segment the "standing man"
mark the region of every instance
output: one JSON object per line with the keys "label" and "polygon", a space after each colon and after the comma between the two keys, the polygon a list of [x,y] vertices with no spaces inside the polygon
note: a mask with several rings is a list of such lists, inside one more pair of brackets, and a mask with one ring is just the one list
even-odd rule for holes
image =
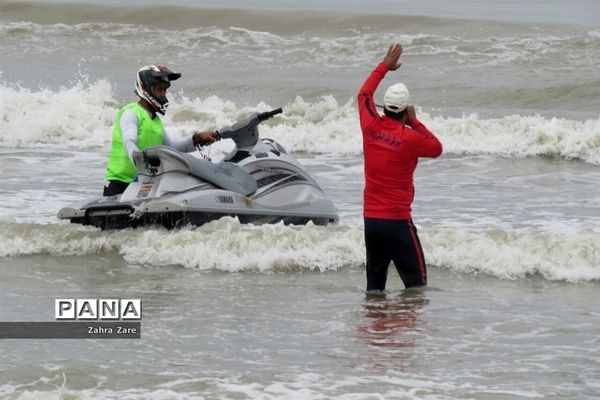
{"label": "standing man", "polygon": [[118,111],[114,125],[111,150],[107,166],[106,185],[103,192],[103,196],[112,196],[123,193],[131,182],[135,180],[137,173],[133,160],[133,153],[157,145],[166,145],[172,147],[181,152],[193,152],[196,146],[211,144],[217,140],[218,136],[216,132],[196,132],[190,137],[182,139],[172,139],[165,130],[161,119],[156,113],[164,115],[169,104],[166,94],[171,82],[180,78],[181,74],[172,71],[165,66],[156,64],[143,67],[138,71],[135,88],[135,92],[140,98],[139,102],[128,104]]}
{"label": "standing man", "polygon": [[382,61],[369,76],[361,88],[358,97],[358,103],[363,142],[365,180],[364,199],[364,227],[367,261],[366,265],[367,283],[367,291],[385,291],[389,263],[393,260],[397,270],[406,288],[424,286],[428,283],[425,260],[416,229],[411,218],[411,206],[414,196],[413,174],[419,157],[436,158],[442,154],[442,143],[416,117],[415,108],[409,104],[409,91],[403,83],[394,84],[387,89],[384,96],[384,117],[380,116],[375,107],[374,93],[387,72],[397,70],[400,66],[399,59],[403,49],[402,44],[393,44]]}

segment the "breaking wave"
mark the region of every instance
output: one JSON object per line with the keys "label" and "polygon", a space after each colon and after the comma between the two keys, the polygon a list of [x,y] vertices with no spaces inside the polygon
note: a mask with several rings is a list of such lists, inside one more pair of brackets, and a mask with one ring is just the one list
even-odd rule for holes
{"label": "breaking wave", "polygon": [[[0,219],[0,257],[46,254],[57,256],[80,256],[110,253],[118,253],[129,264],[156,266],[178,265],[187,268],[233,272],[280,272],[309,270],[332,271],[348,268],[364,268],[364,239],[361,227],[341,225],[322,227],[313,225],[301,226],[286,226],[282,224],[254,226],[241,224],[234,218],[223,218],[193,230],[167,231],[163,229],[147,229],[115,231],[101,231],[93,228],[67,224],[22,224]],[[461,273],[490,275],[502,279],[522,279],[534,275],[540,275],[547,279],[573,282],[600,281],[600,235],[592,232],[581,232],[567,237],[544,233],[517,233],[497,229],[478,232],[457,230],[450,228],[423,228],[420,232],[421,241],[429,264]]]}
{"label": "breaking wave", "polygon": [[[110,142],[113,120],[120,102],[116,99],[110,82],[102,79],[92,83],[82,80],[71,86],[56,90],[46,89],[34,90],[17,86],[0,85],[0,97],[6,100],[0,111],[0,145],[14,147],[67,146],[82,148],[99,146],[106,147]],[[483,118],[477,114],[466,114],[460,117],[445,117],[420,111],[420,118],[443,142],[446,155],[487,155],[511,158],[519,158],[540,156],[582,160],[592,164],[600,164],[600,118],[580,121],[563,118],[550,118],[538,115],[522,115],[514,114],[496,118]],[[299,97],[284,106],[284,113],[261,126],[262,136],[276,139],[290,151],[343,155],[358,155],[362,153],[362,142],[355,101],[351,99],[341,103],[329,94],[310,102]],[[174,136],[185,136],[199,127],[215,129],[227,126],[252,113],[265,111],[275,107],[261,102],[254,106],[237,107],[235,103],[214,96],[203,99],[186,97],[182,90],[174,99],[165,120],[165,124]],[[215,154],[223,154],[231,148],[231,142],[213,145]]]}

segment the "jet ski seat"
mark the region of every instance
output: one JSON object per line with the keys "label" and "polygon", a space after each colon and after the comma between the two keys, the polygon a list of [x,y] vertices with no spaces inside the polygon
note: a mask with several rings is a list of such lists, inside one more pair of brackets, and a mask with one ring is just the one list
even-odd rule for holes
{"label": "jet ski seat", "polygon": [[193,176],[210,183],[217,187],[245,195],[249,195],[253,193],[257,190],[257,184],[255,178],[239,166],[228,162],[214,163],[206,160],[198,159],[189,154],[179,152],[172,148],[167,146],[155,146],[147,148],[143,151],[133,153],[138,175],[154,176],[169,172],[182,172]]}

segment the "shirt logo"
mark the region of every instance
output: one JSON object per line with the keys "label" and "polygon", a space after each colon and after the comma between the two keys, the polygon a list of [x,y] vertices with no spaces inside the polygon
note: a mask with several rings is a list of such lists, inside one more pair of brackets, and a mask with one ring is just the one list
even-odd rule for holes
{"label": "shirt logo", "polygon": [[376,141],[383,142],[388,145],[394,147],[398,147],[402,144],[404,140],[402,138],[396,137],[380,132],[372,132],[370,135],[373,140]]}

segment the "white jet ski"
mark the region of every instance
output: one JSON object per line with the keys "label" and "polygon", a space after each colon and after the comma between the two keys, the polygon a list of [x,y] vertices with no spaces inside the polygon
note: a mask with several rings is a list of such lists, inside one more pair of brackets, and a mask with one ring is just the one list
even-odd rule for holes
{"label": "white jet ski", "polygon": [[85,225],[90,225],[105,229],[117,229],[150,225],[162,225],[168,228],[175,228],[190,225],[199,226],[207,222],[226,216],[236,217],[243,223],[266,223],[305,224],[311,221],[319,226],[337,222],[338,216],[334,205],[311,175],[275,140],[259,138],[258,124],[283,111],[279,109],[254,115],[218,132],[221,138],[231,138],[236,144],[232,152],[218,163],[196,158],[189,154],[179,152],[167,146],[154,146],[134,154],[139,180],[131,183],[122,195],[89,199],[61,209],[58,214],[58,218]]}

